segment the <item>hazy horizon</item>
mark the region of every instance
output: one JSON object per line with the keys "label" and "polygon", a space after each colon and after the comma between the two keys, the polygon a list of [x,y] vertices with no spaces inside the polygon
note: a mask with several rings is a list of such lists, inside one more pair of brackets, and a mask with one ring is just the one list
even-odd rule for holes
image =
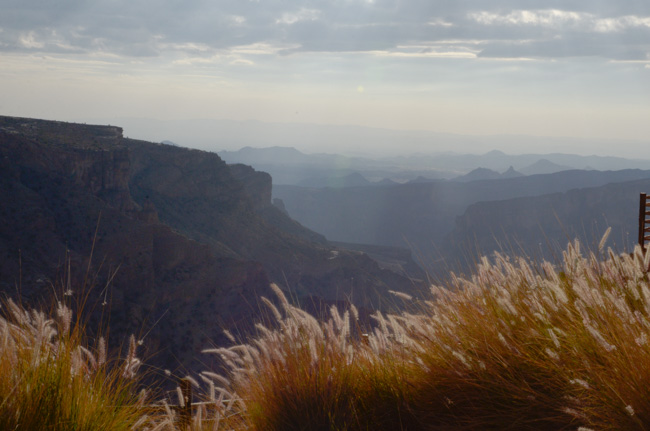
{"label": "hazy horizon", "polygon": [[[461,135],[464,139],[423,144],[430,151],[476,152],[494,149],[522,153],[559,151],[580,154],[599,154],[650,157],[650,4],[641,2],[592,2],[585,0],[535,2],[534,7],[514,0],[453,2],[414,0],[275,1],[271,2],[232,0],[147,3],[141,0],[47,4],[33,0],[0,0],[0,114],[68,121],[88,119],[149,118],[159,121],[202,119],[237,122],[258,121],[267,124],[344,127],[356,126],[395,131],[395,137],[405,133]],[[394,150],[404,144],[400,141],[377,144],[377,150]],[[314,151],[326,151],[330,147],[313,144]]]}
{"label": "hazy horizon", "polygon": [[353,125],[328,125],[308,123],[273,123],[256,120],[203,119],[171,120],[159,120],[148,118],[115,118],[81,118],[73,121],[98,124],[109,124],[123,127],[125,136],[132,138],[160,142],[167,140],[181,146],[209,151],[236,151],[245,147],[263,148],[276,147],[292,147],[306,154],[327,153],[331,154],[391,157],[403,155],[449,153],[460,154],[483,154],[493,151],[501,151],[509,155],[528,154],[548,154],[555,153],[643,159],[650,159],[650,146],[645,147],[650,141],[632,141],[544,136],[508,135],[476,135],[445,133],[423,130],[401,130]]}

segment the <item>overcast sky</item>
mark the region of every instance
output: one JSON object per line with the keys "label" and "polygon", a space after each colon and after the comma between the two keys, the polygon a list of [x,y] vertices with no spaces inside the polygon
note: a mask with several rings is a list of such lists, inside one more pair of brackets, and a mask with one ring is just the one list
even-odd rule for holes
{"label": "overcast sky", "polygon": [[346,124],[398,129],[414,129],[463,134],[517,134],[650,141],[650,0],[633,0],[492,1],[480,0],[98,0],[0,0],[0,114],[67,120],[118,117],[144,117],[158,119],[208,118],[327,124]]}

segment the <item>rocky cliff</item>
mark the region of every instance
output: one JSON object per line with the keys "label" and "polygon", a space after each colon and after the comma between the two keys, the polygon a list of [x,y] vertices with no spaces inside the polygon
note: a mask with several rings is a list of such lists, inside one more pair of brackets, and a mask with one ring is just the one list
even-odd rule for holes
{"label": "rocky cliff", "polygon": [[215,154],[123,138],[122,129],[7,117],[0,117],[0,268],[0,289],[6,294],[34,300],[71,287],[74,292],[70,300],[75,301],[87,293],[96,307],[90,315],[96,320],[108,315],[114,338],[133,332],[144,337],[151,363],[161,367],[201,368],[196,363],[206,359],[198,353],[211,342],[221,342],[223,327],[245,331],[259,315],[259,295],[271,296],[268,285],[274,280],[299,301],[324,304],[350,299],[363,308],[383,306],[388,289],[413,292],[419,284],[393,271],[384,270],[365,254],[340,251],[293,221],[271,204],[271,178],[246,167],[229,167]]}
{"label": "rocky cliff", "polygon": [[154,364],[169,367],[182,366],[191,368],[208,342],[222,338],[221,329],[248,321],[257,314],[256,299],[260,294],[268,294],[268,278],[260,263],[220,255],[208,246],[189,239],[156,220],[156,213],[150,201],[138,206],[130,196],[131,163],[130,152],[117,128],[106,128],[0,117],[0,194],[4,203],[0,207],[0,287],[9,295],[19,294],[26,300],[38,300],[57,291],[72,289],[71,302],[81,301],[86,294],[93,304],[107,303],[104,310],[95,309],[90,318],[97,320],[109,313],[111,332],[118,338],[132,332],[147,335],[146,346]]}
{"label": "rocky cliff", "polygon": [[324,238],[299,225],[271,203],[271,179],[268,174],[256,172],[250,167],[239,165],[227,166],[216,154],[126,139],[124,143],[130,150],[132,165],[130,185],[133,198],[140,204],[147,199],[156,207],[160,220],[174,229],[226,256],[260,262],[271,280],[291,291],[295,297],[317,297],[328,302],[353,297],[358,306],[368,308],[381,307],[385,292],[395,288],[414,292],[417,284],[393,271],[384,270],[366,255],[339,250],[326,242]]}

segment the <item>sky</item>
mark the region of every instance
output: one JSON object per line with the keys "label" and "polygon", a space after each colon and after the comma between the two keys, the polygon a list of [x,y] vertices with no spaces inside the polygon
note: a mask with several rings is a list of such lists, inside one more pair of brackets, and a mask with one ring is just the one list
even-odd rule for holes
{"label": "sky", "polygon": [[263,122],[361,126],[400,130],[418,130],[467,135],[519,135],[582,138],[566,152],[588,153],[591,138],[625,143],[624,149],[608,144],[599,150],[612,154],[637,152],[650,159],[650,23],[650,2],[646,0],[315,0],[309,1],[259,0],[0,0],[0,114],[70,121],[109,118],[257,120]]}

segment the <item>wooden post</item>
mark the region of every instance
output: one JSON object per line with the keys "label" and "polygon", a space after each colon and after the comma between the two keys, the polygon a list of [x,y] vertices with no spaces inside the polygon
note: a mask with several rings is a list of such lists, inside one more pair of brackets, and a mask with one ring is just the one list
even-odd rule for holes
{"label": "wooden post", "polygon": [[639,218],[639,222],[638,241],[639,245],[645,250],[645,242],[646,220],[646,213],[647,197],[645,193],[640,194]]}
{"label": "wooden post", "polygon": [[190,426],[192,417],[192,387],[191,383],[189,379],[183,379],[179,382],[184,403],[179,410],[179,422],[181,429],[185,429]]}

